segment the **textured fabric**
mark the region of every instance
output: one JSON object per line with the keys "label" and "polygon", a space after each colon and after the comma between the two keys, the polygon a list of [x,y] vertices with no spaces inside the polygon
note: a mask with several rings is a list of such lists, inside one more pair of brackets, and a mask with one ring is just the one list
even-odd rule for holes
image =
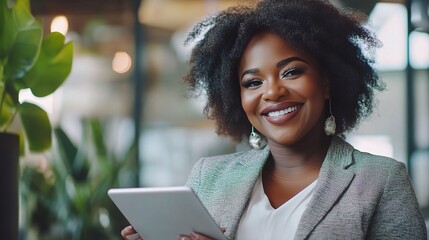
{"label": "textured fabric", "polygon": [[313,182],[286,202],[276,209],[273,208],[267,196],[264,191],[262,180],[260,175],[250,197],[249,202],[240,220],[237,231],[236,238],[238,240],[271,240],[276,239],[293,240],[298,227],[299,222],[307,206],[313,195],[317,180]]}
{"label": "textured fabric", "polygon": [[[360,152],[338,137],[333,137],[332,142],[321,168],[313,197],[302,217],[294,239],[427,239],[426,227],[404,164],[392,159]],[[225,234],[228,239],[234,239],[239,222],[252,191],[254,185],[271,150],[267,147],[260,150],[253,150],[220,156],[205,158],[197,162],[192,171],[187,183],[196,193],[219,226],[227,228]]]}

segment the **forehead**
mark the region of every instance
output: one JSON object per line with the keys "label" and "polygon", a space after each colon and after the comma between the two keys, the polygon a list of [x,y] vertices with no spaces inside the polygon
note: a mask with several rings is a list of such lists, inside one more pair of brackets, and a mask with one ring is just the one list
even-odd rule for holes
{"label": "forehead", "polygon": [[264,32],[253,36],[245,48],[240,61],[240,69],[243,70],[243,68],[252,67],[258,67],[253,65],[258,65],[263,63],[268,64],[267,61],[271,61],[276,62],[285,58],[296,56],[301,58],[309,62],[314,63],[314,59],[305,51],[295,47],[286,40],[274,33],[268,32]]}
{"label": "forehead", "polygon": [[245,49],[244,53],[248,52],[255,49],[261,48],[277,50],[281,49],[281,50],[285,49],[289,50],[291,48],[289,43],[277,34],[269,32],[262,32],[252,37]]}

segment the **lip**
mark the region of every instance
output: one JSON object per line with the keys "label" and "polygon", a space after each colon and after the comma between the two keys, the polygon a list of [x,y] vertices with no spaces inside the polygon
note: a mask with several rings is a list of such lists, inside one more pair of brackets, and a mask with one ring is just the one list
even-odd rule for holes
{"label": "lip", "polygon": [[[284,102],[265,108],[261,113],[261,115],[270,123],[278,125],[286,123],[293,119],[300,111],[303,104],[299,102]],[[270,112],[279,111],[293,106],[297,106],[299,108],[298,109],[292,112],[279,117],[269,117],[268,114]]]}
{"label": "lip", "polygon": [[293,106],[297,106],[297,104],[300,108],[303,103],[299,102],[294,102],[286,101],[288,102],[283,102],[267,107],[261,111],[261,115],[268,115],[268,113],[276,111],[280,111],[281,110],[286,109]]}

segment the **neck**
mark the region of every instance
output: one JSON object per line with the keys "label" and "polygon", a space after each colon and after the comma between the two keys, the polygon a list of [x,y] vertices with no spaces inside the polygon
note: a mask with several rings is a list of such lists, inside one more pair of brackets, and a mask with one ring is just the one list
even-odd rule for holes
{"label": "neck", "polygon": [[331,140],[331,138],[321,133],[319,136],[309,138],[305,138],[299,142],[292,145],[287,145],[287,146],[272,142],[268,142],[271,151],[272,157],[271,161],[269,161],[265,169],[270,172],[275,179],[289,181],[294,179],[298,181],[304,177],[307,178],[317,178],[320,168],[327,153]]}

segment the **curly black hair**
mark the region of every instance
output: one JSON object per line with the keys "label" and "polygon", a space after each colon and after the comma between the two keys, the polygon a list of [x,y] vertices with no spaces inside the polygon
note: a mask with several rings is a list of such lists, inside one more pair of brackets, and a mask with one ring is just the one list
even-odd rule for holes
{"label": "curly black hair", "polygon": [[207,95],[207,102],[203,112],[211,119],[217,120],[217,134],[229,136],[238,141],[245,135],[249,133],[251,126],[241,105],[240,90],[238,75],[238,66],[245,48],[252,37],[262,32],[271,32],[279,35],[294,47],[305,51],[315,58],[324,73],[329,79],[331,88],[330,92],[332,111],[337,123],[336,133],[341,135],[354,128],[361,119],[370,115],[374,107],[374,90],[384,90],[384,84],[379,81],[378,75],[373,66],[374,61],[371,54],[375,48],[381,45],[373,33],[362,25],[365,16],[359,12],[337,8],[327,1],[319,0],[263,0],[256,4],[232,7],[200,22],[191,30],[185,43],[198,40],[198,37],[203,35],[203,39],[199,40],[193,48],[189,64],[190,68],[184,79],[189,86],[191,91],[198,94],[202,93]]}

